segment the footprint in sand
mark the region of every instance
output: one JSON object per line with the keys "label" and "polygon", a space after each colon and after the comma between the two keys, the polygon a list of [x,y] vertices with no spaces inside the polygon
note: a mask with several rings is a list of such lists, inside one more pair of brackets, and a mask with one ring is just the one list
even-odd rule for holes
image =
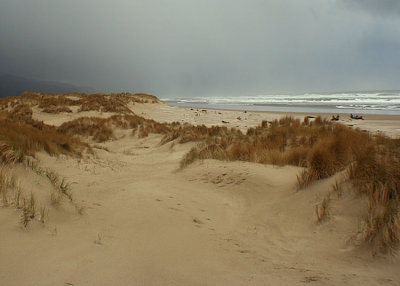
{"label": "footprint in sand", "polygon": [[203,224],[203,222],[197,218],[193,218],[193,222],[197,224]]}

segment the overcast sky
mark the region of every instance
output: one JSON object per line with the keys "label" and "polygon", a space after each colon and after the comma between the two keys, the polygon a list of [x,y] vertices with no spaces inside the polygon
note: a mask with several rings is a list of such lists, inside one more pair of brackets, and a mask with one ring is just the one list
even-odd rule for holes
{"label": "overcast sky", "polygon": [[67,82],[78,85],[89,86],[102,91],[117,91],[148,92],[163,98],[173,96],[177,97],[211,95],[246,95],[324,91],[388,89],[400,89],[400,0],[195,0],[0,0],[0,74],[6,73],[41,79]]}

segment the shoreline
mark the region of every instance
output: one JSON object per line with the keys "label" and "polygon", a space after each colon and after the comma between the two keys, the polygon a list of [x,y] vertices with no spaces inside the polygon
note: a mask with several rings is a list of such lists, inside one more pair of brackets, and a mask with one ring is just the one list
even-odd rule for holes
{"label": "shoreline", "polygon": [[245,104],[241,105],[237,104],[219,104],[197,103],[189,104],[191,103],[178,103],[170,101],[160,101],[171,106],[175,106],[192,108],[207,109],[235,110],[242,111],[273,112],[283,112],[306,113],[337,114],[335,113],[346,114],[376,115],[396,115],[400,116],[400,111],[393,109],[360,109],[348,107],[344,108],[338,108],[334,105],[313,104],[309,105],[283,104],[273,104],[269,105],[263,104],[251,104],[247,105]]}
{"label": "shoreline", "polygon": [[[308,115],[314,116],[329,117],[338,114],[342,117],[343,116],[349,117],[351,113],[347,113],[341,112],[337,113],[313,112],[306,112],[286,111],[288,112],[280,111],[271,111],[253,110],[231,109],[227,109],[208,107],[193,107],[174,105],[170,105],[164,102],[162,103],[170,107],[176,107],[184,109],[210,110],[219,111],[242,112],[243,114],[246,110],[247,113],[274,114],[279,116],[288,114],[292,114],[296,116],[310,116]],[[390,114],[370,114],[358,113],[359,115],[363,115],[365,118],[369,118],[375,120],[400,120],[400,115]]]}
{"label": "shoreline", "polygon": [[[191,122],[195,124],[204,124],[208,126],[221,124],[222,121],[228,122],[225,126],[238,128],[244,132],[250,127],[258,126],[262,120],[271,121],[288,115],[302,120],[306,116],[319,116],[330,119],[335,113],[325,114],[327,113],[285,112],[257,111],[229,110],[224,109],[202,108],[177,106],[173,106],[163,103],[167,107],[159,112],[164,112],[169,109],[176,110],[173,115],[175,119],[179,118],[183,121]],[[340,117],[339,123],[373,133],[382,132],[386,135],[395,138],[400,138],[400,115],[363,115],[365,120],[355,120],[350,118],[348,114],[339,113]],[[157,114],[153,111],[150,115],[150,118],[163,121],[172,121],[171,117],[165,118],[161,114]]]}

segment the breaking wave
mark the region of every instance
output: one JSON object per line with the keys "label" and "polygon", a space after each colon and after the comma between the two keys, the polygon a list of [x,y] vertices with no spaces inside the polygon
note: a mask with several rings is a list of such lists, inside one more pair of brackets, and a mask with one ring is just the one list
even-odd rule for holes
{"label": "breaking wave", "polygon": [[204,108],[235,109],[244,110],[273,111],[322,112],[355,113],[353,112],[375,114],[400,114],[400,91],[386,91],[382,92],[361,92],[329,93],[320,94],[316,93],[296,94],[278,94],[247,96],[231,96],[172,98],[161,99],[166,103],[170,105]]}

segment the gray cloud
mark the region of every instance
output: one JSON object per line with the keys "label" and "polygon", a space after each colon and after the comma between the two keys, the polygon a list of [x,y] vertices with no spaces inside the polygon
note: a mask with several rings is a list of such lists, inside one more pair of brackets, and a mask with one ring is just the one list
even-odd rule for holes
{"label": "gray cloud", "polygon": [[0,0],[0,72],[71,83],[111,91],[140,91],[153,93],[159,96],[179,96],[217,94],[258,94],[274,92],[294,92],[357,89],[400,89],[397,76],[400,69],[400,20],[395,17],[385,18],[358,12],[362,1],[331,2],[317,0],[295,1],[262,0],[246,1],[236,0],[204,1],[186,0],[131,0],[105,1],[74,0],[66,1],[42,0],[33,1],[13,0]]}
{"label": "gray cloud", "polygon": [[396,0],[341,0],[342,4],[343,4],[348,8],[352,8],[367,12],[373,15],[387,16],[390,15],[400,15],[400,1]]}

